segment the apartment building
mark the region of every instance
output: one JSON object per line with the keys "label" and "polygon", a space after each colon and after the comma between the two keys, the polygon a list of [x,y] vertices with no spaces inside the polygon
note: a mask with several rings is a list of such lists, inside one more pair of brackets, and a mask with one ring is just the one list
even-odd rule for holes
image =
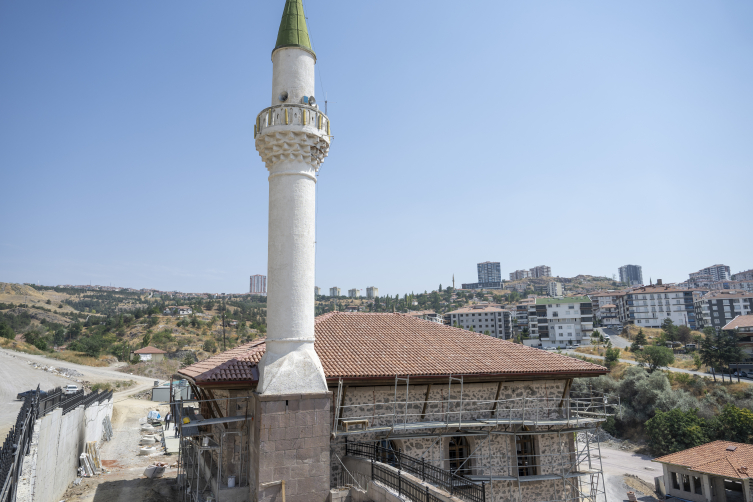
{"label": "apartment building", "polygon": [[599,308],[599,309],[595,316],[598,321],[600,326],[605,327],[616,327],[620,325],[617,308],[615,304],[607,304]]}
{"label": "apartment building", "polygon": [[753,281],[753,269],[737,273],[732,275],[731,278],[734,281]]}
{"label": "apartment building", "polygon": [[577,297],[553,298],[537,298],[534,304],[529,306],[528,315],[529,333],[530,339],[524,340],[524,344],[535,347],[565,347],[580,344],[584,340],[589,340],[593,329],[592,301],[586,295]]}
{"label": "apartment building", "polygon": [[264,275],[260,275],[259,274],[250,276],[250,294],[262,295],[266,296],[267,292],[267,277]]}
{"label": "apartment building", "polygon": [[728,281],[720,281],[714,282],[709,285],[709,290],[739,290],[749,292],[753,292],[753,281],[741,280],[732,280]]}
{"label": "apartment building", "polygon": [[543,265],[534,267],[529,270],[530,276],[531,278],[535,278],[552,277],[551,268],[550,266]]}
{"label": "apartment building", "polygon": [[723,291],[712,291],[696,298],[694,304],[696,318],[699,330],[709,326],[720,330],[737,316],[742,315],[747,315],[753,313],[753,293],[738,291],[721,290]]}
{"label": "apartment building", "polygon": [[492,282],[470,283],[462,283],[461,288],[465,290],[470,290],[493,289],[503,289],[503,281],[498,281],[496,282]]}
{"label": "apartment building", "polygon": [[685,325],[697,330],[696,314],[694,306],[694,295],[705,293],[706,291],[672,285],[663,285],[660,279],[656,285],[644,286],[627,291],[624,296],[618,297],[615,304],[617,308],[620,324],[633,324],[643,327],[660,328],[662,323],[665,319],[670,318],[675,325]]}
{"label": "apartment building", "polygon": [[563,290],[561,282],[550,281],[547,285],[547,292],[548,296],[553,297],[558,297],[563,295]]}
{"label": "apartment building", "polygon": [[330,293],[330,296],[333,297],[339,297],[341,293],[341,289],[338,287],[333,287],[329,289]]}
{"label": "apartment building", "polygon": [[509,274],[510,280],[512,281],[524,279],[532,277],[531,276],[531,274],[529,270],[516,270],[516,271]]}
{"label": "apartment building", "polygon": [[482,305],[474,305],[449,312],[444,315],[445,324],[481,333],[486,333],[496,338],[509,339],[512,337],[513,320],[513,314],[509,311],[496,306]]}
{"label": "apartment building", "polygon": [[321,294],[321,288],[316,286],[315,287],[315,296],[320,296]]}
{"label": "apartment building", "polygon": [[620,282],[625,283],[631,286],[636,285],[643,285],[642,267],[638,265],[625,265],[618,268],[619,273]]}
{"label": "apartment building", "polygon": [[441,324],[446,324],[444,316],[428,309],[423,311],[408,311],[405,315],[418,319],[420,319]]}
{"label": "apartment building", "polygon": [[366,290],[366,295],[367,299],[373,299],[379,296],[378,288],[376,287],[367,287]]}
{"label": "apartment building", "polygon": [[501,268],[499,262],[488,262],[477,263],[477,269],[478,283],[501,282]]}
{"label": "apartment building", "polygon": [[626,293],[622,291],[610,291],[608,292],[593,293],[588,295],[592,302],[592,308],[594,316],[600,323],[601,326],[615,326],[620,324],[619,319],[619,311],[617,299]]}
{"label": "apartment building", "polygon": [[360,295],[360,290],[353,288],[355,289],[349,289],[348,292],[348,297],[353,298],[358,298]]}
{"label": "apartment building", "polygon": [[731,278],[730,267],[726,265],[718,264],[701,269],[697,272],[688,274],[691,280],[699,280],[709,277],[713,281],[717,281],[730,280]]}

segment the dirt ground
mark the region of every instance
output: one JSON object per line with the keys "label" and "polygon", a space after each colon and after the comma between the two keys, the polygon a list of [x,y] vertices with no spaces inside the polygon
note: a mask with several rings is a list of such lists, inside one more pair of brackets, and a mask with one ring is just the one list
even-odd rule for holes
{"label": "dirt ground", "polygon": [[[178,501],[178,493],[175,489],[176,467],[168,467],[163,478],[148,479],[143,474],[145,468],[154,462],[165,462],[174,466],[178,460],[178,454],[165,455],[162,453],[150,456],[139,456],[140,425],[139,419],[146,416],[148,411],[155,408],[152,402],[133,399],[127,399],[116,403],[113,412],[113,427],[114,435],[112,440],[103,444],[100,455],[104,466],[108,472],[91,478],[84,478],[80,485],[70,487],[63,498],[67,502],[169,502]],[[157,408],[164,417],[167,411],[167,406]],[[172,434],[174,430],[170,429],[167,433]]]}
{"label": "dirt ground", "polygon": [[607,443],[601,443],[601,461],[605,479],[605,485],[608,502],[628,501],[627,492],[632,490],[641,502],[653,502],[657,500],[654,490],[654,478],[663,474],[661,465],[650,461],[652,457],[631,451],[621,450],[617,447],[613,448],[605,447]]}

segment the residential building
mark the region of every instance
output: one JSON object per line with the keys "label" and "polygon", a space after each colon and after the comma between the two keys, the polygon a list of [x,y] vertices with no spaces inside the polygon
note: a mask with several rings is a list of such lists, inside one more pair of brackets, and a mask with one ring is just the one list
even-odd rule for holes
{"label": "residential building", "polygon": [[164,359],[164,357],[167,352],[152,346],[147,346],[132,352],[132,355],[138,355],[141,361],[146,362],[158,362]]}
{"label": "residential building", "polygon": [[615,327],[619,326],[618,312],[616,305],[612,304],[607,304],[599,308],[599,309],[595,316],[598,321],[600,326],[605,327]]}
{"label": "residential building", "polygon": [[752,269],[745,271],[734,274],[731,277],[732,280],[737,281],[753,281],[753,269]]}
{"label": "residential building", "polygon": [[624,283],[630,286],[637,285],[643,285],[642,267],[638,265],[626,265],[619,267],[619,274],[620,282]]}
{"label": "residential building", "polygon": [[379,296],[379,292],[377,287],[367,287],[366,290],[366,295],[367,299],[373,299]]}
{"label": "residential building", "polygon": [[[749,314],[736,316],[733,320],[726,324],[722,329],[725,331],[736,333],[738,337],[738,345],[744,353],[744,358],[741,362],[745,362],[749,363],[753,362],[753,314]],[[749,364],[745,367],[741,368],[750,374],[753,369],[753,365]]]}
{"label": "residential building", "polygon": [[499,262],[488,262],[478,263],[477,266],[478,283],[501,282],[501,270]]}
{"label": "residential building", "polygon": [[348,290],[348,297],[353,298],[358,298],[360,295],[360,290],[354,288]]}
{"label": "residential building", "polygon": [[753,468],[748,467],[750,460],[753,456],[753,445],[726,441],[715,441],[657,458],[651,461],[662,464],[664,485],[668,499],[698,502],[725,502],[733,500],[743,502],[750,502],[753,498],[751,490],[751,479],[753,475]]}
{"label": "residential building", "polygon": [[192,308],[187,306],[169,306],[164,309],[163,314],[168,315],[178,315],[183,316],[192,314]]}
{"label": "residential building", "polygon": [[753,293],[738,291],[723,290],[721,291],[712,291],[696,298],[694,302],[695,312],[699,330],[709,326],[713,327],[717,329],[722,329],[736,317],[742,315],[747,315],[753,312]]}
{"label": "residential building", "polygon": [[425,310],[423,311],[409,311],[405,314],[411,317],[441,324],[445,324],[443,316],[433,311],[429,310]]}
{"label": "residential building", "polygon": [[730,268],[729,266],[720,264],[716,264],[702,269],[697,272],[691,273],[689,274],[691,281],[695,278],[700,277],[709,276],[712,281],[718,281],[729,280],[731,279]]}
{"label": "residential building", "polygon": [[461,284],[462,289],[467,290],[494,289],[503,289],[503,282],[499,281],[499,282],[472,283],[465,283]]}
{"label": "residential building", "polygon": [[509,274],[510,280],[512,281],[524,279],[532,277],[531,276],[531,272],[528,270],[516,270],[516,271]]}
{"label": "residential building", "polygon": [[[400,479],[402,493],[418,493],[422,500],[451,500],[450,489],[464,500],[536,502],[558,500],[580,502],[605,500],[597,442],[580,443],[572,440],[577,433],[594,430],[616,407],[616,403],[599,394],[570,392],[569,379],[607,374],[606,368],[580,360],[400,314],[385,314],[332,312],[315,318],[315,345],[331,393],[325,397],[307,397],[297,408],[289,395],[269,397],[257,391],[259,361],[266,350],[265,341],[253,341],[178,371],[198,393],[210,388],[223,417],[204,429],[199,421],[183,425],[179,411],[177,423],[184,442],[197,426],[196,434],[224,443],[225,456],[214,450],[219,483],[207,483],[207,491],[220,484],[222,500],[280,500],[280,480],[285,480],[288,500],[327,501],[330,487],[349,495],[352,476],[370,480]],[[398,500],[378,483],[363,483],[359,500]],[[290,465],[278,470],[265,489],[254,482],[274,459],[291,458]],[[286,453],[301,443],[307,446],[308,462]],[[211,403],[202,402],[199,411],[204,418],[214,416]],[[325,489],[311,496],[299,492],[322,483]],[[464,475],[452,479],[452,488],[442,480],[450,471]],[[244,484],[243,466],[251,466],[251,481]],[[194,468],[206,475],[211,462],[202,462]],[[227,476],[235,476],[236,488],[227,488]],[[588,416],[574,411],[588,408]],[[307,420],[315,425],[300,427]]]}
{"label": "residential building", "polygon": [[535,278],[552,277],[551,267],[544,265],[540,265],[542,266],[537,266],[530,269],[530,277]]}
{"label": "residential building", "polygon": [[709,289],[714,290],[739,290],[749,292],[753,292],[753,281],[743,280],[731,280],[729,281],[719,281],[713,282],[709,284]]}
{"label": "residential building", "polygon": [[616,304],[618,311],[619,320],[621,324],[635,324],[641,327],[661,328],[662,322],[669,317],[675,325],[685,325],[693,329],[697,329],[696,315],[694,304],[694,295],[707,292],[691,288],[681,288],[674,285],[663,285],[660,279],[656,285],[644,286],[627,291],[623,296],[617,297]]}
{"label": "residential building", "polygon": [[551,298],[537,298],[534,304],[530,306],[528,311],[529,339],[523,340],[526,345],[537,347],[565,347],[579,344],[584,340],[589,340],[593,329],[592,301],[586,296]]}
{"label": "residential building", "polygon": [[558,297],[563,295],[563,290],[561,282],[550,281],[547,285],[547,292],[548,296],[553,297]]}
{"label": "residential building", "polygon": [[513,314],[509,311],[496,306],[479,304],[449,312],[444,315],[444,322],[448,325],[481,333],[487,333],[495,338],[510,339],[513,334]]}
{"label": "residential building", "polygon": [[527,289],[531,289],[529,287],[529,283],[526,282],[522,283],[514,284],[512,287],[515,291],[519,293],[524,293]]}
{"label": "residential building", "polygon": [[315,297],[320,296],[321,294],[321,288],[317,286],[316,285],[314,289],[315,291]]}
{"label": "residential building", "polygon": [[250,293],[260,295],[266,296],[267,292],[267,277],[264,275],[260,275],[259,274],[250,276]]}
{"label": "residential building", "polygon": [[333,287],[329,289],[330,293],[329,295],[332,297],[337,297],[341,296],[341,289],[338,287]]}

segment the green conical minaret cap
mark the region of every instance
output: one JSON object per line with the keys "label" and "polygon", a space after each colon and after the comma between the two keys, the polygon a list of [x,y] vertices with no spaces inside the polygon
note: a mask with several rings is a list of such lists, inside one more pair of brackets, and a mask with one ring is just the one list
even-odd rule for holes
{"label": "green conical minaret cap", "polygon": [[302,0],[286,0],[283,14],[275,47],[275,50],[284,47],[299,47],[315,54],[311,46],[305,18]]}

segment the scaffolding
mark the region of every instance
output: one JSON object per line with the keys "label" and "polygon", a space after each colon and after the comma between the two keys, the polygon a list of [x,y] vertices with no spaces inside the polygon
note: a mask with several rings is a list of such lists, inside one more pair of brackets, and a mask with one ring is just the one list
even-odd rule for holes
{"label": "scaffolding", "polygon": [[[194,406],[204,404],[210,408],[214,405],[219,415],[219,408],[216,401],[249,401],[248,395],[243,397],[182,400],[173,401],[169,403],[173,412],[179,437],[179,454],[177,480],[182,502],[204,502],[210,499],[220,502],[225,488],[223,484],[223,464],[228,445],[228,436],[250,437],[250,431],[246,429],[228,430],[228,424],[242,422],[241,427],[248,427],[250,423],[247,406],[245,415],[237,416],[205,418]],[[245,487],[249,485],[248,471],[249,461],[249,449],[240,442],[239,467],[235,487]],[[223,425],[222,429],[212,431],[212,425]],[[183,423],[183,418],[188,418],[188,423]]]}
{"label": "scaffolding", "polygon": [[[589,502],[606,501],[605,484],[601,464],[601,455],[597,432],[602,422],[620,411],[619,397],[590,391],[584,394],[570,395],[569,383],[560,397],[518,397],[500,400],[498,387],[496,399],[468,399],[462,376],[450,376],[446,382],[448,395],[442,400],[430,400],[428,387],[423,400],[410,400],[410,377],[396,377],[392,402],[345,404],[343,382],[339,381],[333,427],[334,436],[344,436],[346,441],[368,433],[372,438],[364,441],[427,439],[432,443],[414,461],[428,462],[423,457],[434,459],[438,447],[437,463],[441,466],[446,457],[438,446],[440,438],[462,436],[474,438],[474,448],[450,474],[478,483],[486,482],[491,494],[486,500],[494,501],[494,481],[511,483],[517,490],[519,500],[523,500],[526,483],[550,481],[554,496],[545,502]],[[532,444],[547,440],[547,448],[534,448]]]}

